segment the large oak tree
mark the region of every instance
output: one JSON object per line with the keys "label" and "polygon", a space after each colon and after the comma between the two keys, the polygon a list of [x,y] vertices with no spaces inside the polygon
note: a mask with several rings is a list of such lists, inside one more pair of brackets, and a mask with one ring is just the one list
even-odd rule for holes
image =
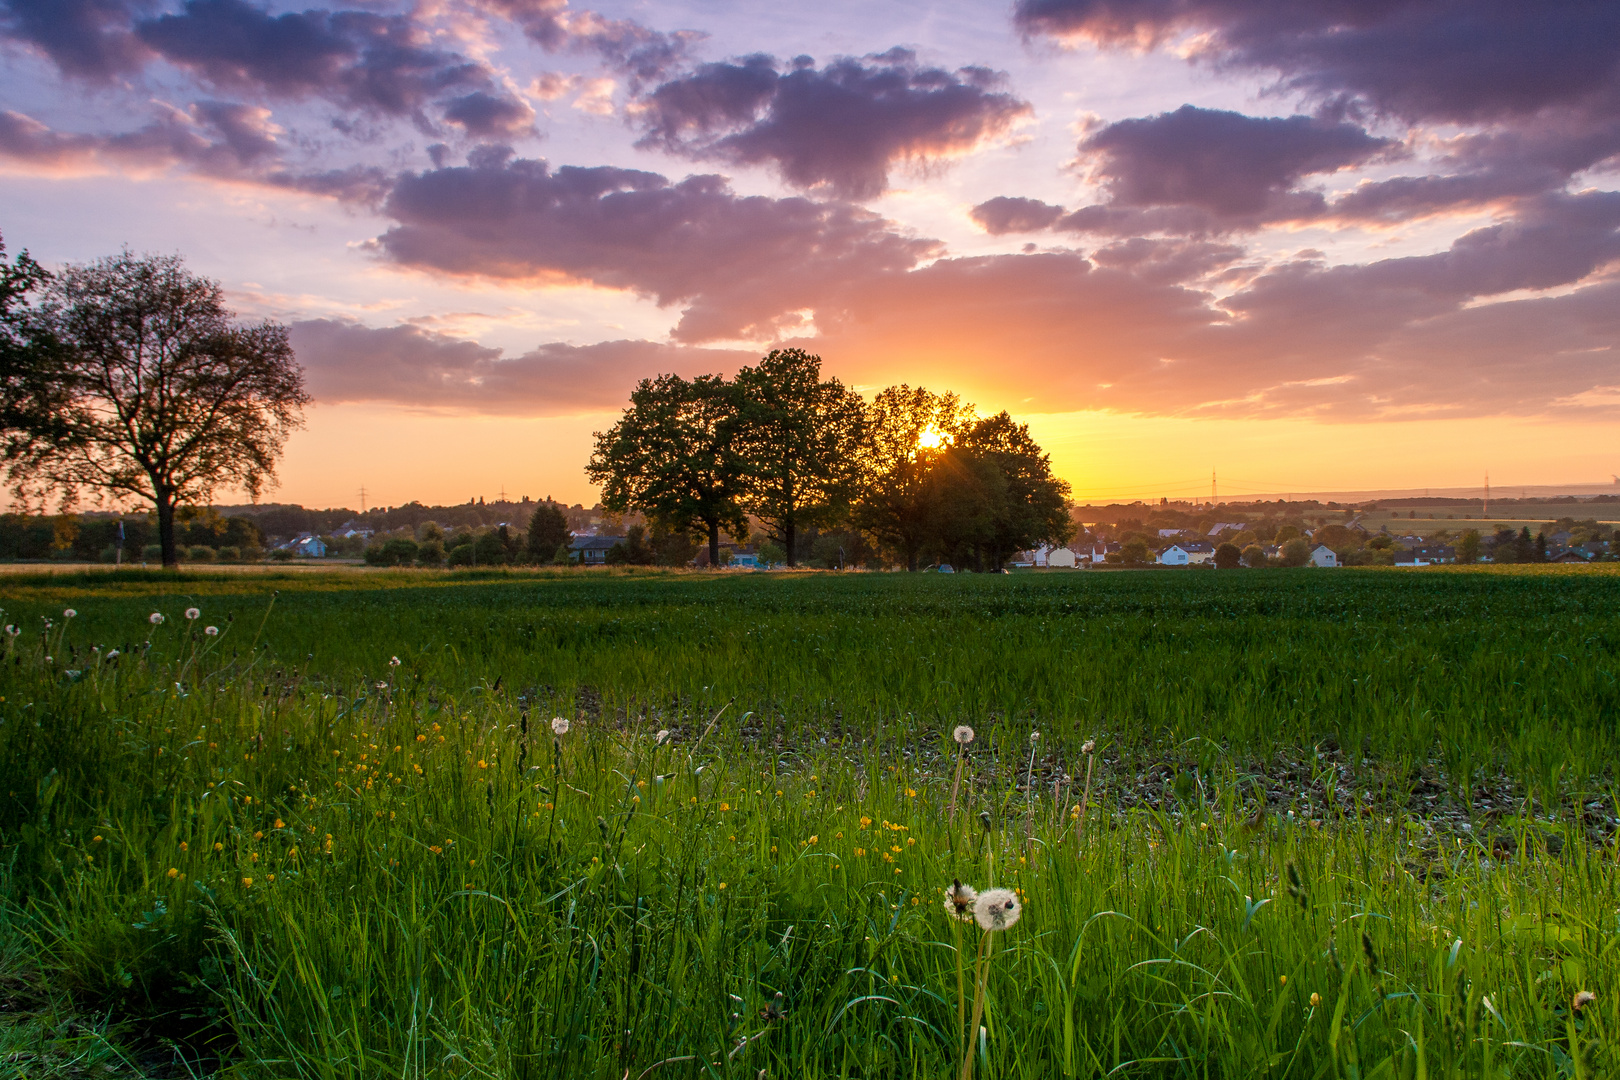
{"label": "large oak tree", "polygon": [[735,380],[739,402],[738,449],[747,461],[743,505],[785,549],[788,566],[796,565],[797,536],[803,527],[828,525],[843,513],[852,497],[857,479],[856,454],[861,442],[865,411],[862,399],[835,379],[821,379],[821,358],[799,349],[774,350],[756,366],[741,368]]}
{"label": "large oak tree", "polygon": [[603,506],[618,513],[638,511],[666,530],[684,532],[699,529],[707,535],[710,566],[719,566],[719,535],[722,527],[736,534],[747,526],[739,501],[744,492],[746,463],[738,447],[739,404],[736,386],[719,376],[703,375],[690,380],[671,374],[639,382],[620,421],[607,431],[595,434],[595,449],[586,471],[592,482],[601,485]]}
{"label": "large oak tree", "polygon": [[936,394],[924,388],[901,385],[886,388],[867,406],[865,434],[856,460],[860,473],[860,494],[852,509],[852,522],[914,571],[932,532],[929,480],[934,463],[956,437],[971,427],[975,411],[952,394]]}
{"label": "large oak tree", "polygon": [[156,509],[163,565],[176,567],[175,509],[182,504],[205,504],[219,487],[239,486],[255,499],[272,480],[288,433],[302,424],[302,408],[310,402],[284,326],[271,322],[239,326],[224,303],[220,284],[188,272],[177,256],[137,256],[127,252],[86,265],[71,265],[51,277],[29,325],[32,339],[54,357],[26,374],[28,399],[57,402],[53,416],[25,415],[6,443],[9,475],[19,499],[41,501],[54,492],[68,505],[88,490],[115,501],[145,501]]}

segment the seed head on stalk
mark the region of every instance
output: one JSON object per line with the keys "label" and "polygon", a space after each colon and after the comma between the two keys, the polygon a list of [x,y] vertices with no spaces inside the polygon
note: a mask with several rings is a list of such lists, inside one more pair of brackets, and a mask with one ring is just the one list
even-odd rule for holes
{"label": "seed head on stalk", "polygon": [[149,615],[149,623],[154,626],[162,624],[164,621],[164,616],[158,612],[154,612]]}
{"label": "seed head on stalk", "polygon": [[952,737],[957,744],[964,747],[974,741],[975,737],[975,732],[973,728],[967,725],[959,725],[953,730]]}
{"label": "seed head on stalk", "polygon": [[954,918],[964,922],[974,921],[974,905],[979,895],[971,886],[965,885],[958,880],[953,880],[953,885],[944,890],[945,896],[944,907],[947,913]]}
{"label": "seed head on stalk", "polygon": [[189,621],[193,621],[200,617],[200,609],[194,607],[190,607],[185,610],[184,616]]}
{"label": "seed head on stalk", "polygon": [[991,889],[979,894],[974,904],[973,917],[983,931],[988,933],[1008,930],[1019,921],[1021,914],[1021,903],[1016,893],[1007,889]]}
{"label": "seed head on stalk", "polygon": [[568,719],[559,716],[552,719],[550,726],[555,736],[560,737],[569,731],[571,723]]}

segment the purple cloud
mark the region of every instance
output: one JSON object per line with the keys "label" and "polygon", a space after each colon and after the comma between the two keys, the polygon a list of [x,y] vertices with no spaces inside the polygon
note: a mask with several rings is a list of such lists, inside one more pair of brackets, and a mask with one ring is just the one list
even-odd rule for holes
{"label": "purple cloud", "polygon": [[774,164],[789,183],[802,188],[824,187],[843,198],[869,198],[885,191],[891,167],[906,160],[931,161],[967,152],[1004,133],[1032,111],[1029,104],[1002,90],[1003,76],[982,68],[941,69],[919,66],[913,52],[899,48],[862,58],[841,58],[817,70],[810,57],[797,57],[784,73],[774,58],[758,54],[733,62],[705,64],[689,74],[658,86],[646,96],[640,118],[647,132],[638,144],[698,159],[744,164]]}
{"label": "purple cloud", "polygon": [[1298,192],[1295,187],[1306,176],[1330,173],[1386,155],[1399,144],[1374,137],[1358,126],[1306,117],[1258,118],[1234,112],[1185,105],[1173,112],[1113,123],[1087,137],[1080,145],[1081,154],[1093,163],[1093,176],[1109,190],[1111,205],[1129,207],[1193,206],[1221,218],[1254,223],[1279,216],[1310,216],[1325,204],[1320,194]]}
{"label": "purple cloud", "polygon": [[505,415],[550,416],[619,408],[638,380],[665,372],[731,371],[754,358],[753,353],[683,347],[646,341],[612,341],[583,346],[549,342],[521,356],[506,358],[500,350],[411,326],[372,328],[350,321],[321,319],[292,323],[289,334],[315,399],[323,403],[383,402],[425,408],[444,408]]}
{"label": "purple cloud", "polygon": [[551,52],[594,53],[610,67],[630,77],[633,87],[661,79],[688,61],[692,46],[707,35],[693,31],[661,32],[632,20],[607,18],[593,11],[571,11],[566,0],[473,0],[480,8],[516,22],[527,36]]}
{"label": "purple cloud", "polygon": [[905,270],[938,249],[936,242],[900,236],[886,220],[852,205],[795,198],[738,197],[719,176],[692,176],[676,184],[654,173],[606,167],[553,169],[544,161],[511,159],[507,147],[486,147],[469,157],[468,165],[402,174],[382,210],[399,223],[376,240],[380,250],[397,263],[454,275],[579,280],[649,296],[662,305],[687,305],[674,336],[685,342],[767,337],[791,329],[845,281]]}
{"label": "purple cloud", "polygon": [[987,232],[993,235],[1041,231],[1053,224],[1063,213],[1063,207],[1028,198],[1000,196],[990,199],[973,207],[969,216]]}
{"label": "purple cloud", "polygon": [[137,5],[127,0],[3,0],[0,4],[0,35],[27,45],[50,58],[63,73],[97,82],[140,69],[149,53],[131,31],[132,12]]}

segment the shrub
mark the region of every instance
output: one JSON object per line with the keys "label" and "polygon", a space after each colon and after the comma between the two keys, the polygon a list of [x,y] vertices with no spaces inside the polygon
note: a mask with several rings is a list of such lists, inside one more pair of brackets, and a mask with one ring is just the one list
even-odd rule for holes
{"label": "shrub", "polygon": [[1251,544],[1243,548],[1241,555],[1244,564],[1252,568],[1266,567],[1268,560],[1265,551],[1257,544]]}
{"label": "shrub", "polygon": [[435,568],[440,567],[444,564],[446,554],[442,540],[438,538],[431,538],[424,540],[417,548],[417,565],[422,567]]}
{"label": "shrub", "polygon": [[284,548],[278,548],[271,551],[269,556],[272,560],[280,562],[290,561],[293,556],[291,550]]}
{"label": "shrub", "polygon": [[1224,542],[1217,546],[1214,556],[1215,565],[1217,569],[1236,569],[1241,565],[1242,555],[1241,549],[1231,542]]}
{"label": "shrub", "polygon": [[162,557],[162,549],[160,544],[149,544],[142,548],[141,556],[142,560],[150,562],[161,561]]}
{"label": "shrub", "polygon": [[1311,548],[1307,541],[1297,536],[1286,541],[1282,546],[1279,559],[1281,565],[1288,567],[1300,567],[1305,565],[1308,561]]}
{"label": "shrub", "polygon": [[447,565],[452,567],[473,565],[474,557],[474,545],[470,542],[465,542],[455,547],[447,554]]}
{"label": "shrub", "polygon": [[218,549],[218,560],[222,562],[236,562],[241,560],[241,549],[235,546],[227,545]]}

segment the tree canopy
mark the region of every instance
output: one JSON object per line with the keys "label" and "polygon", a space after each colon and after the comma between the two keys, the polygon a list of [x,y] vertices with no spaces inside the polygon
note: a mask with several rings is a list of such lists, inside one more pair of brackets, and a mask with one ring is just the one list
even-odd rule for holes
{"label": "tree canopy", "polygon": [[[135,256],[128,251],[93,263],[69,266],[47,279],[26,319],[26,338],[34,355],[17,374],[17,398],[26,404],[8,419],[7,461],[14,493],[25,502],[56,494],[69,505],[87,490],[114,501],[143,500],[156,508],[163,565],[176,567],[175,510],[181,504],[205,504],[219,487],[239,486],[255,499],[270,482],[289,432],[302,424],[302,408],[310,402],[284,326],[271,322],[239,326],[225,305],[220,284],[187,271],[177,256]],[[41,402],[50,404],[50,416],[41,415]]]}

